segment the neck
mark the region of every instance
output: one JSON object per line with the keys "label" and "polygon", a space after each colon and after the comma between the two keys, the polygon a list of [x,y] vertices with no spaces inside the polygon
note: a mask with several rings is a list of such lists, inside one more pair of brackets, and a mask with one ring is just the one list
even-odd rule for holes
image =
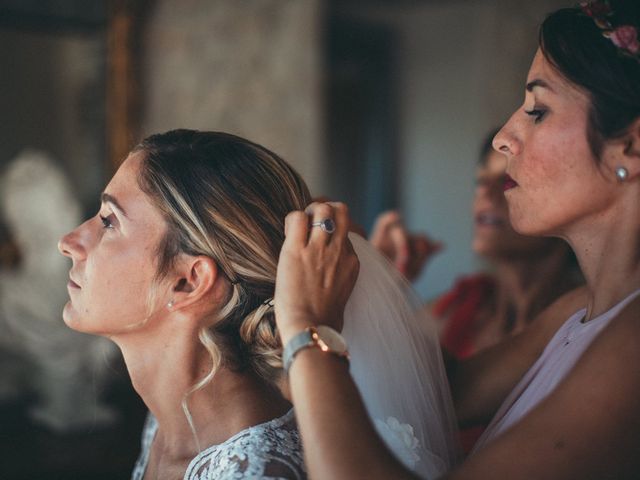
{"label": "neck", "polygon": [[[163,320],[164,328],[121,335],[113,339],[121,349],[134,387],[158,422],[159,428],[155,439],[164,455],[174,459],[193,458],[202,448],[220,443],[242,430],[282,415],[289,409],[290,405],[275,388],[250,373],[238,373],[226,368],[219,368],[211,382],[187,396],[194,386],[211,371],[212,361],[207,351],[200,343],[197,330],[186,330],[180,321],[172,318]],[[197,440],[182,407],[185,397],[197,436]]]}
{"label": "neck", "polygon": [[578,258],[582,270],[585,276],[590,294],[588,303],[586,321],[605,312],[640,287],[640,226],[637,221],[640,216],[640,201],[623,203],[618,201],[615,212],[606,212],[596,221],[591,221],[587,228],[575,228],[566,235]]}
{"label": "neck", "polygon": [[568,246],[562,243],[556,243],[543,255],[538,255],[534,257],[501,259],[495,260],[497,284],[496,307],[497,314],[507,322],[508,312],[515,316],[513,330],[517,331],[524,327],[543,308],[552,300],[552,296],[570,287],[571,281],[571,272],[567,271],[567,258],[570,252]]}

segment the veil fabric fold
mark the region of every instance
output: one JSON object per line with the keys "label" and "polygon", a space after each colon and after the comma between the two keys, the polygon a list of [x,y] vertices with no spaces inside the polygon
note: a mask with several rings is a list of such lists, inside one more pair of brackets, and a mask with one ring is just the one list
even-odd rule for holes
{"label": "veil fabric fold", "polygon": [[360,273],[353,292],[346,306],[343,334],[348,343],[351,357],[350,372],[362,396],[369,415],[387,446],[404,465],[423,478],[437,478],[451,469],[458,459],[455,416],[435,325],[425,313],[420,301],[404,277],[362,237],[350,233],[350,239],[360,261]]}

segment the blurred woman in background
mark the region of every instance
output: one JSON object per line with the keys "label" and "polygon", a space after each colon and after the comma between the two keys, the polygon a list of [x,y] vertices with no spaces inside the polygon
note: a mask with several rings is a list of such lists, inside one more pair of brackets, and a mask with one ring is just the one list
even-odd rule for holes
{"label": "blurred woman in background", "polygon": [[510,335],[518,333],[545,308],[558,297],[582,283],[581,275],[575,257],[564,240],[548,237],[533,237],[521,235],[514,230],[509,220],[508,207],[504,194],[506,161],[504,156],[492,149],[491,143],[498,130],[494,130],[484,141],[476,174],[476,186],[473,203],[473,218],[474,224],[472,248],[475,253],[489,262],[491,272],[467,276],[458,280],[452,289],[438,298],[431,306],[431,311],[444,322],[440,340],[444,348],[458,359],[465,358],[500,342]]}

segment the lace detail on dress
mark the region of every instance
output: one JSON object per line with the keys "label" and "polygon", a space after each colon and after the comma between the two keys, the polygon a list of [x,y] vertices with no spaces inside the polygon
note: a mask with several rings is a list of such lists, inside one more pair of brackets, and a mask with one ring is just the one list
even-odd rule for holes
{"label": "lace detail on dress", "polygon": [[[283,416],[262,424],[251,427],[240,432],[221,444],[212,446],[204,450],[191,461],[184,476],[184,480],[271,479],[302,480],[306,479],[306,471],[303,460],[302,446],[293,411],[293,409]],[[157,429],[157,423],[150,414],[142,438],[142,452],[132,474],[132,480],[142,480],[145,470],[153,437]]]}

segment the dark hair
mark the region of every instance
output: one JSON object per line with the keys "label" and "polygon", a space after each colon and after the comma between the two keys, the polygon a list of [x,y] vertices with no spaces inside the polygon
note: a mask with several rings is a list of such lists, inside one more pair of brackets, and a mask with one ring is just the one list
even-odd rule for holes
{"label": "dark hair", "polygon": [[[639,57],[624,56],[610,39],[604,37],[603,32],[596,24],[592,18],[584,13],[580,7],[558,10],[547,17],[541,26],[539,33],[539,45],[546,59],[568,80],[586,91],[590,96],[591,104],[588,116],[588,126],[587,137],[592,151],[596,158],[600,157],[603,141],[623,136],[633,122],[640,114],[640,61]],[[640,0],[611,0],[609,3],[613,12],[610,18],[613,26],[632,25],[637,27],[640,23]]]}

